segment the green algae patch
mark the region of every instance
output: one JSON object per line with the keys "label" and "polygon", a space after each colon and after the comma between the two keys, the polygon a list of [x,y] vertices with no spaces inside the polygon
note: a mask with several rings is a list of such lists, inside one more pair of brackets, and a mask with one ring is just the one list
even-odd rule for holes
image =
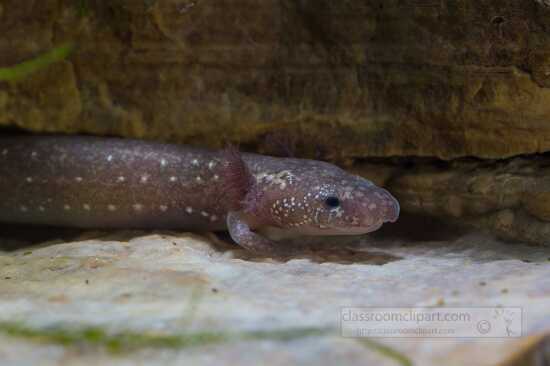
{"label": "green algae patch", "polygon": [[[101,347],[114,354],[118,354],[139,349],[151,348],[182,349],[240,341],[257,341],[270,340],[278,342],[288,342],[298,339],[313,337],[319,337],[337,334],[336,330],[331,328],[292,328],[272,330],[265,330],[238,332],[211,332],[207,331],[175,334],[164,334],[149,332],[136,332],[132,331],[110,332],[99,327],[74,328],[61,325],[43,328],[33,328],[22,323],[4,322],[0,324],[0,332],[10,336],[36,342],[55,344],[65,346],[74,346]],[[394,349],[368,338],[360,338],[355,340],[366,348],[394,361],[401,366],[413,366],[412,362],[408,357]]]}
{"label": "green algae patch", "polygon": [[63,60],[71,54],[74,48],[72,44],[66,44],[55,48],[33,59],[25,61],[13,66],[0,68],[0,81],[19,81],[38,71],[47,67],[52,64]]}
{"label": "green algae patch", "polygon": [[66,346],[88,346],[103,347],[110,352],[119,353],[144,348],[163,348],[180,349],[238,341],[252,341],[271,340],[285,342],[297,339],[328,334],[331,330],[324,328],[297,328],[267,331],[231,332],[199,332],[179,334],[160,334],[156,333],[124,331],[120,332],[110,332],[99,327],[73,328],[61,326],[42,328],[34,328],[20,323],[0,322],[0,332],[10,336],[37,342],[51,343]]}
{"label": "green algae patch", "polygon": [[398,351],[388,346],[373,340],[369,338],[358,338],[357,341],[365,347],[370,349],[380,354],[385,357],[393,360],[397,362],[401,366],[413,366],[413,362],[406,356]]}

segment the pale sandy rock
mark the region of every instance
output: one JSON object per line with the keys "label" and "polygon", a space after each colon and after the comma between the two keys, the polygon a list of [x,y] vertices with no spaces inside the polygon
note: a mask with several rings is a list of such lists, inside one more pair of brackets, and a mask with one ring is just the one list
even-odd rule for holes
{"label": "pale sandy rock", "polygon": [[396,365],[395,361],[353,339],[340,338],[337,331],[339,308],[346,306],[523,306],[523,338],[482,340],[478,339],[379,339],[382,343],[421,365],[463,365],[474,356],[478,365],[492,365],[524,352],[523,344],[533,336],[550,330],[550,283],[549,248],[505,244],[478,234],[461,235],[442,241],[413,241],[382,234],[364,239],[350,239],[327,242],[316,239],[318,246],[307,246],[291,258],[279,260],[251,256],[242,250],[220,243],[214,245],[195,235],[170,233],[154,235],[131,233],[101,235],[93,233],[72,242],[50,244],[3,253],[0,259],[0,322],[21,322],[34,329],[45,329],[54,325],[72,328],[97,326],[113,333],[128,331],[163,334],[211,330],[230,332],[316,327],[336,328],[327,334],[280,341],[271,339],[238,341],[180,349],[145,347],[115,356],[104,349],[73,347],[31,341],[21,337],[3,337],[0,347],[0,356],[19,364],[59,364],[90,365],[100,363],[118,365],[132,364],[140,360],[153,364],[184,362],[199,365],[219,364],[219,359],[226,360],[225,364],[253,365],[261,361],[267,365],[302,364]]}

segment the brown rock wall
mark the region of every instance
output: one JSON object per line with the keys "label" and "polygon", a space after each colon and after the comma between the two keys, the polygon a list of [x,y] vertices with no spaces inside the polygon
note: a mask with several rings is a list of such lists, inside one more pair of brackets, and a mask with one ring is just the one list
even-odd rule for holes
{"label": "brown rock wall", "polygon": [[[543,1],[394,1],[264,0],[175,0],[139,1],[49,0],[37,2],[4,1],[0,15],[0,66],[10,66],[35,56],[67,40],[76,43],[77,51],[67,60],[14,85],[1,83],[0,123],[38,131],[79,132],[140,137],[219,146],[222,139],[238,140],[265,150],[265,135],[284,132],[303,141],[299,146],[314,144],[347,158],[374,156],[433,156],[448,159],[464,156],[495,158],[546,151],[550,149],[550,42],[550,9]],[[311,153],[305,146],[300,154]]]}

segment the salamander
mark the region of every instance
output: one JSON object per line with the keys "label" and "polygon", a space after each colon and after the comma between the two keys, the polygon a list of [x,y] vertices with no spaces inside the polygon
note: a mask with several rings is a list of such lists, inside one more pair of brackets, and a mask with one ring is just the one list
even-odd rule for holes
{"label": "salamander", "polygon": [[399,203],[389,192],[366,179],[349,173],[334,165],[320,161],[290,158],[281,158],[238,152],[235,148],[218,151],[180,145],[118,138],[75,136],[17,136],[0,138],[0,222],[87,228],[156,229],[176,229],[196,231],[227,230],[235,242],[249,250],[259,252],[277,252],[277,242],[272,239],[300,235],[358,235],[375,231],[387,222],[395,222],[399,215]]}

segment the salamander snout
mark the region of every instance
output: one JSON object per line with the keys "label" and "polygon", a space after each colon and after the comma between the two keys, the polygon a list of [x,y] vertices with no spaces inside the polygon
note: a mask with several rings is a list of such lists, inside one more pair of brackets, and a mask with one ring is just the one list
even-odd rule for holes
{"label": "salamander snout", "polygon": [[381,202],[381,206],[383,207],[383,214],[382,214],[384,222],[396,222],[399,216],[400,212],[400,206],[396,198],[391,195],[387,190],[380,188],[382,198],[380,198]]}
{"label": "salamander snout", "polygon": [[370,191],[365,197],[362,202],[363,222],[364,227],[374,226],[376,228],[380,227],[383,223],[397,221],[400,213],[400,206],[397,200],[385,189],[373,186]]}

